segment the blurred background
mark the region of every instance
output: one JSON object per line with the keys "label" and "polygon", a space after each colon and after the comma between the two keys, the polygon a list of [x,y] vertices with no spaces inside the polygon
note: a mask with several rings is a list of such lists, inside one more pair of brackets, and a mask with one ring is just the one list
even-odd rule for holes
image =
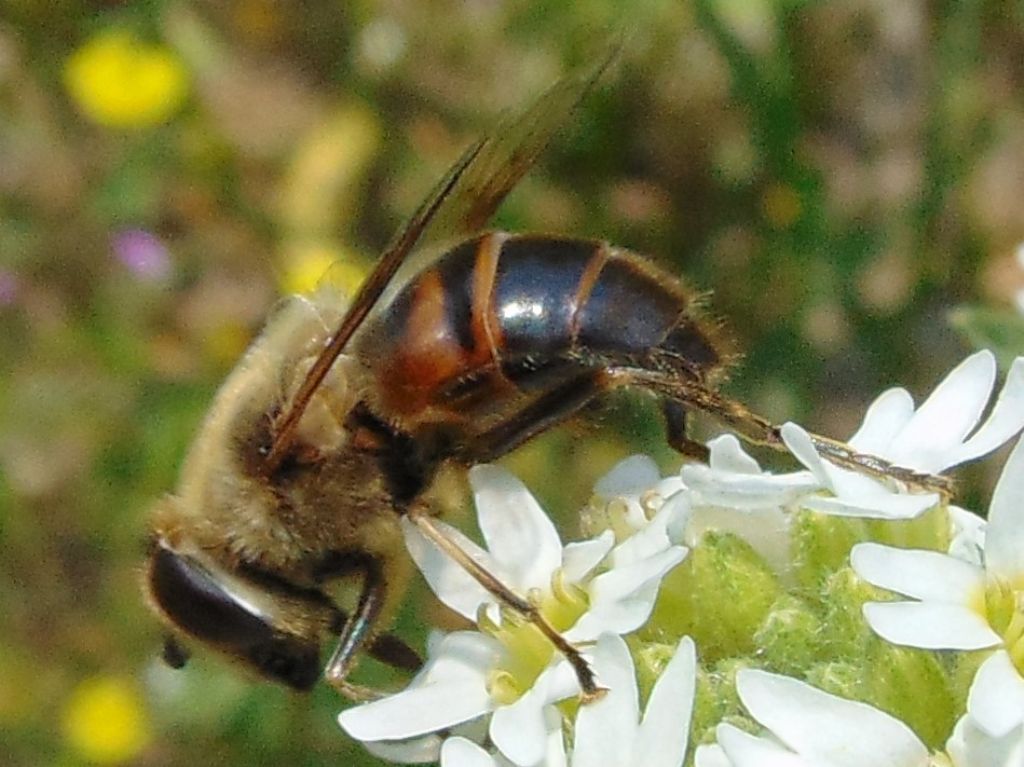
{"label": "blurred background", "polygon": [[[712,295],[710,303],[746,356],[726,390],[777,420],[793,419],[824,434],[846,438],[875,394],[897,383],[921,397],[975,345],[995,345],[1004,359],[1024,346],[1016,302],[1024,277],[1015,252],[1024,235],[1024,11],[1019,3],[988,1],[637,0],[624,15],[620,0],[537,2],[411,0],[158,2],[0,0],[0,764],[374,764],[333,722],[342,702],[326,688],[304,697],[251,681],[204,654],[176,673],[159,664],[160,631],[142,603],[138,586],[147,507],[174,486],[181,458],[216,389],[280,295],[312,288],[331,263],[354,287],[392,232],[454,158],[507,108],[526,104],[562,73],[593,55],[610,28],[629,30],[620,61],[501,211],[499,227],[602,237],[644,253]],[[602,428],[549,435],[508,460],[573,534],[573,516],[595,478],[624,456],[642,449],[675,468],[650,402],[625,396],[601,412]],[[421,594],[402,618],[398,631],[415,645],[441,616]],[[962,504],[982,509],[997,460],[961,473]],[[784,458],[757,453],[767,466],[790,468]]]}

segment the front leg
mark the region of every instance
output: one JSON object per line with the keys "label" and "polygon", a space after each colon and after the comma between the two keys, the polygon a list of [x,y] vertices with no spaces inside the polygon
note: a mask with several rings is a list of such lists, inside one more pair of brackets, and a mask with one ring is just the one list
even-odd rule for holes
{"label": "front leg", "polygon": [[355,669],[361,650],[369,644],[370,653],[386,662],[391,662],[391,658],[401,659],[392,665],[408,666],[411,660],[408,654],[412,651],[402,643],[386,642],[381,638],[371,642],[372,631],[380,616],[388,595],[388,583],[382,561],[376,557],[365,554],[347,564],[346,571],[360,574],[363,580],[356,611],[346,619],[334,649],[324,671],[325,680],[339,692],[354,701],[365,701],[383,697],[388,693],[348,682],[348,677]]}
{"label": "front leg", "polygon": [[515,611],[539,629],[542,633],[569,662],[573,668],[581,688],[581,702],[587,703],[597,700],[605,694],[606,690],[598,685],[593,669],[577,649],[550,624],[533,602],[517,594],[478,562],[441,528],[435,522],[434,518],[421,506],[413,506],[408,513],[408,518],[425,537],[451,558],[503,605]]}

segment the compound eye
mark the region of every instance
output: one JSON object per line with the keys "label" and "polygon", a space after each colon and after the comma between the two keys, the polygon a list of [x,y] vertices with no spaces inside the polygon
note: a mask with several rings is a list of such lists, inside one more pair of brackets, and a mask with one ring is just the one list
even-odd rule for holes
{"label": "compound eye", "polygon": [[162,610],[184,631],[199,639],[229,648],[235,648],[268,641],[272,638],[273,630],[262,617],[246,608],[214,580],[208,571],[189,557],[181,556],[161,546],[152,557],[150,572],[151,593]]}
{"label": "compound eye", "polygon": [[[319,644],[282,632],[277,632],[268,618],[255,611],[217,582],[214,576],[196,560],[159,546],[152,556],[149,575],[150,591],[155,601],[168,618],[183,631],[252,666],[264,676],[299,690],[309,690],[320,676]],[[183,661],[184,657],[172,652],[170,661]]]}

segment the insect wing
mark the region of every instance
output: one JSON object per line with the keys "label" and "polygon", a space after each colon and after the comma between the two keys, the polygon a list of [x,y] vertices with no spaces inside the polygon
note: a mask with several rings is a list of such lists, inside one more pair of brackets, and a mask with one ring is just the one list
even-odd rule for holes
{"label": "insect wing", "polygon": [[458,179],[444,205],[439,209],[423,235],[422,241],[427,244],[476,233],[485,227],[504,199],[536,161],[561,126],[565,124],[613,59],[618,49],[610,48],[596,61],[573,72],[561,79],[524,111],[502,120],[483,142],[475,157]]}

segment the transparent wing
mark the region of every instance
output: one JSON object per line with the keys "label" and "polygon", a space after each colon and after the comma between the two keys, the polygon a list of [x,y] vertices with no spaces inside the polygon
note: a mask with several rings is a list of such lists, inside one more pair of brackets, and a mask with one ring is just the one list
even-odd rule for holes
{"label": "transparent wing", "polygon": [[435,255],[426,248],[421,256],[414,255],[418,246],[477,232],[485,226],[503,200],[534,163],[561,125],[565,123],[617,53],[618,46],[609,46],[601,57],[561,79],[524,112],[500,123],[495,130],[471,146],[453,165],[387,247],[376,267],[359,289],[345,315],[298,390],[290,406],[276,423],[274,441],[265,459],[265,471],[269,474],[275,472],[289,447],[298,421],[330,367],[400,270],[405,275],[419,270]]}

